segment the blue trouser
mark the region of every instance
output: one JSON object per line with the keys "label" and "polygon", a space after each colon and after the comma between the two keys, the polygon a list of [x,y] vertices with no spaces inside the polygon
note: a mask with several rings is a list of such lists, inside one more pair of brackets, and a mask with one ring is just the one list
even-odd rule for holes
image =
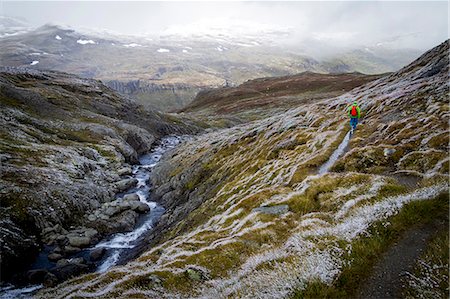
{"label": "blue trouser", "polygon": [[351,118],[350,119],[350,126],[351,126],[353,130],[355,130],[358,123],[358,119],[357,117],[353,117]]}

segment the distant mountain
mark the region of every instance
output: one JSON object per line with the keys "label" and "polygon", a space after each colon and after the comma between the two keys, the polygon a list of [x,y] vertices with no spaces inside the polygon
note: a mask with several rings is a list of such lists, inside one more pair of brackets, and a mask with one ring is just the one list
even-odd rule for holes
{"label": "distant mountain", "polygon": [[179,111],[203,120],[213,126],[229,126],[248,121],[265,118],[275,113],[309,103],[313,104],[322,99],[338,96],[370,81],[378,79],[383,75],[366,75],[359,73],[324,74],[305,72],[300,74],[289,76],[261,78],[248,81],[238,86],[204,90],[198,93],[196,97],[190,104]]}
{"label": "distant mountain", "polygon": [[382,52],[362,54],[358,51],[322,61],[315,57],[314,53],[307,55],[304,49],[285,46],[280,42],[290,38],[288,29],[280,28],[255,28],[247,34],[237,36],[220,28],[209,32],[200,31],[196,34],[189,31],[169,30],[158,36],[127,36],[105,31],[82,31],[51,24],[2,37],[0,45],[0,60],[2,65],[7,66],[57,70],[76,74],[88,78],[100,79],[109,86],[121,92],[132,96],[145,105],[164,110],[171,110],[183,107],[191,101],[199,90],[206,88],[240,84],[248,80],[263,77],[292,75],[306,71],[312,71],[321,73],[357,71],[370,74],[394,71],[406,62],[414,59],[417,53],[403,52],[400,56]]}

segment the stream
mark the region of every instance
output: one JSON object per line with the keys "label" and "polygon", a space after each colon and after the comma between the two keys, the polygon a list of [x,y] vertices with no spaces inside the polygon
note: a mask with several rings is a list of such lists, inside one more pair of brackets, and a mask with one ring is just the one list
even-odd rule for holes
{"label": "stream", "polygon": [[104,272],[117,263],[122,253],[127,250],[134,248],[137,244],[139,237],[149,230],[151,230],[165,211],[164,208],[155,202],[151,201],[149,180],[152,168],[157,165],[163,154],[167,151],[173,148],[180,142],[180,138],[176,137],[166,137],[161,140],[161,144],[149,153],[140,157],[140,164],[133,167],[132,177],[138,180],[137,186],[122,194],[123,195],[136,193],[139,197],[141,202],[146,203],[152,210],[140,218],[134,230],[127,233],[119,233],[112,236],[112,237],[97,244],[94,248],[98,248],[102,247],[107,250],[105,255],[97,268],[97,272]]}
{"label": "stream", "polygon": [[329,172],[329,170],[342,155],[344,153],[348,150],[348,146],[351,136],[351,131],[349,131],[345,136],[343,140],[339,145],[337,149],[333,152],[329,159],[323,164],[321,166],[318,171],[318,175],[322,175],[328,172]]}
{"label": "stream", "polygon": [[[163,138],[158,146],[148,153],[139,158],[140,165],[133,165],[132,177],[138,180],[136,187],[130,189],[123,193],[116,195],[120,198],[127,194],[131,194],[136,193],[139,197],[140,201],[146,203],[151,208],[150,212],[140,217],[133,231],[125,233],[117,233],[102,241],[93,247],[85,249],[76,256],[87,256],[91,250],[103,247],[106,249],[106,253],[100,261],[95,264],[95,272],[104,272],[117,264],[123,254],[137,246],[139,241],[139,237],[153,228],[166,210],[157,203],[151,200],[151,186],[149,180],[151,173],[151,169],[157,165],[164,153],[173,148],[181,142],[180,138],[172,136]],[[21,298],[30,298],[43,285],[33,285],[22,288],[18,288],[11,285],[0,288],[0,298],[4,299]],[[348,145],[352,134],[350,130],[345,136],[343,140],[325,163],[318,169],[318,175],[322,175],[328,172],[335,163],[348,149]],[[37,263],[41,265],[46,262],[38,258]],[[47,253],[43,252],[40,256],[46,256]]]}
{"label": "stream", "polygon": [[[71,257],[72,258],[89,256],[90,251],[102,247],[107,250],[101,260],[95,263],[95,272],[105,272],[110,268],[117,264],[122,254],[132,249],[137,245],[139,237],[154,227],[165,211],[163,207],[157,203],[151,200],[151,186],[149,180],[152,168],[156,166],[164,153],[178,145],[181,141],[180,137],[174,136],[170,136],[161,139],[158,145],[154,148],[149,153],[142,155],[139,159],[140,164],[133,166],[131,177],[138,179],[138,184],[134,187],[122,193],[116,195],[117,198],[121,198],[127,194],[132,194],[136,193],[139,197],[140,201],[146,203],[150,208],[150,212],[140,216],[134,230],[130,232],[122,233],[117,233],[103,240],[93,247],[84,249],[79,253]],[[12,284],[0,287],[0,298],[4,299],[23,298],[29,298],[40,289],[44,286],[40,285],[31,285],[24,287],[17,287]],[[43,268],[53,268],[55,264],[49,262],[47,256],[50,248],[45,247],[41,252],[30,269]]]}

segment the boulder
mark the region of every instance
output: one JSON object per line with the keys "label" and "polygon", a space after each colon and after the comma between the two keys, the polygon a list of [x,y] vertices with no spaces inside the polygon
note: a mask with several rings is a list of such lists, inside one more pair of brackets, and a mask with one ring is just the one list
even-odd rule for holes
{"label": "boulder", "polygon": [[131,179],[126,179],[116,182],[115,186],[118,191],[119,192],[123,192],[130,188],[131,188],[137,185],[138,181],[137,179],[133,178]]}
{"label": "boulder", "polygon": [[87,265],[78,263],[69,263],[69,264],[51,269],[51,273],[59,280],[61,281],[66,280],[72,277],[77,276],[81,274],[86,273],[89,271],[89,267]]}
{"label": "boulder", "polygon": [[46,269],[34,269],[36,270],[31,270],[27,272],[27,275],[26,275],[29,282],[33,284],[38,284],[43,282],[45,277],[48,272]]}
{"label": "boulder", "polygon": [[89,246],[91,242],[91,240],[89,237],[81,236],[70,236],[68,237],[69,241],[69,244],[74,247],[78,247],[80,248]]}
{"label": "boulder", "polygon": [[120,169],[117,172],[118,175],[121,176],[131,175],[132,173],[132,168],[130,167],[124,167]]}
{"label": "boulder", "polygon": [[210,279],[210,277],[203,269],[190,267],[190,268],[186,270],[185,275],[190,279],[196,281],[204,281]]}
{"label": "boulder", "polygon": [[58,282],[58,278],[53,274],[51,273],[47,273],[44,278],[43,281],[44,288],[45,287],[52,287],[56,286]]}
{"label": "boulder", "polygon": [[133,193],[131,194],[127,194],[123,196],[123,200],[126,201],[139,201],[140,199],[138,195],[139,194]]}
{"label": "boulder", "polygon": [[76,257],[78,258],[73,258],[67,261],[70,263],[73,264],[86,264],[86,260],[82,257]]}
{"label": "boulder", "polygon": [[69,264],[69,261],[66,259],[61,259],[57,261],[56,266],[57,267],[61,267]]}
{"label": "boulder", "polygon": [[63,257],[61,254],[53,252],[54,253],[49,254],[48,256],[48,260],[54,262],[58,261],[59,260]]}
{"label": "boulder", "polygon": [[138,201],[140,202],[132,202],[131,209],[139,213],[146,213],[150,211],[150,208],[146,203],[142,202]]}
{"label": "boulder", "polygon": [[263,207],[259,207],[252,210],[252,212],[259,212],[265,214],[275,215],[279,215],[286,214],[289,210],[289,206],[287,205],[276,205],[278,206]]}
{"label": "boulder", "polygon": [[91,239],[91,243],[93,239],[97,239],[99,234],[97,230],[91,228],[87,228],[84,233],[85,236]]}
{"label": "boulder", "polygon": [[68,245],[64,247],[64,252],[69,255],[77,253],[81,251],[81,249],[80,248]]}
{"label": "boulder", "polygon": [[98,247],[100,248],[95,248],[92,250],[90,252],[89,256],[91,261],[96,261],[100,260],[103,256],[105,254],[106,250],[104,247]]}

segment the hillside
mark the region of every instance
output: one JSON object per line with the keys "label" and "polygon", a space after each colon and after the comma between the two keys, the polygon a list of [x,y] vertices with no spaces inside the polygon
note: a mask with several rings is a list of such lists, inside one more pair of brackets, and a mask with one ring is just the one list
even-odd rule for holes
{"label": "hillside", "polygon": [[178,112],[183,112],[200,119],[212,125],[219,125],[223,124],[230,125],[245,121],[265,118],[278,112],[282,112],[288,109],[327,98],[338,96],[358,86],[381,77],[383,75],[366,75],[358,73],[324,74],[305,72],[297,75],[250,80],[236,87],[227,87],[200,91],[193,101]]}
{"label": "hillside", "polygon": [[[377,228],[387,231],[404,206],[413,206],[410,210],[430,202],[446,205],[449,190],[448,125],[448,61],[449,41],[446,41],[396,73],[365,84],[335,98],[319,100],[258,121],[197,136],[172,152],[155,168],[151,179],[155,187],[154,196],[168,209],[156,228],[148,234],[141,244],[142,255],[131,263],[113,268],[105,273],[96,273],[73,279],[54,288],[41,291],[37,297],[72,298],[126,298],[135,297],[158,298],[277,298],[290,297],[319,288],[336,287],[343,272],[358,266],[358,254],[367,249],[359,240],[366,238],[378,244]],[[352,137],[348,134],[347,105],[357,99],[363,111],[363,120]],[[342,155],[328,163],[329,158],[336,149],[342,150]]]}
{"label": "hillside", "polygon": [[[30,28],[0,37],[0,60],[2,66],[27,67],[43,70],[55,70],[76,74],[83,77],[99,79],[116,90],[133,97],[146,106],[166,111],[182,108],[191,101],[200,89],[224,86],[226,82],[233,84],[240,84],[251,79],[266,77],[291,75],[306,71],[322,72],[360,72],[372,74],[394,71],[419,55],[415,50],[380,50],[357,52],[347,52],[322,60],[305,54],[304,48],[289,48],[279,41],[288,36],[290,32],[270,31],[259,34],[238,36],[228,35],[196,35],[187,37],[174,34],[163,34],[155,36],[130,36],[114,34],[106,32],[84,31],[49,24],[38,28]],[[329,44],[321,46],[329,49]],[[336,59],[345,56],[343,60]]]}
{"label": "hillside", "polygon": [[[95,227],[99,232],[96,238],[114,231],[127,229],[111,223],[98,228],[97,223],[88,221],[87,217],[104,203],[110,202],[126,182],[120,171],[138,162],[138,156],[149,151],[161,137],[170,134],[182,134],[196,132],[196,127],[178,118],[150,110],[120,95],[94,79],[83,79],[66,73],[10,68],[0,68],[0,173],[1,227],[0,232],[2,281],[11,277],[33,261],[43,244],[52,243],[57,236],[85,226]],[[138,216],[132,212],[130,222]],[[124,215],[115,217],[118,222]]]}

